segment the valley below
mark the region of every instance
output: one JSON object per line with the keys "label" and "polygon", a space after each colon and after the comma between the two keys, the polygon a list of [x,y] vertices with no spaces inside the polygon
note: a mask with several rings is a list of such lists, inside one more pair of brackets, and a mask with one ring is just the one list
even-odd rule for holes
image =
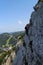
{"label": "valley below", "polygon": [[[16,56],[17,48],[18,44],[19,46],[21,42],[22,44],[24,33],[25,32],[20,31],[22,32],[11,33],[13,34],[7,33],[0,34],[0,65],[7,65],[11,65],[11,64]],[[7,64],[7,63],[8,63],[9,64]]]}

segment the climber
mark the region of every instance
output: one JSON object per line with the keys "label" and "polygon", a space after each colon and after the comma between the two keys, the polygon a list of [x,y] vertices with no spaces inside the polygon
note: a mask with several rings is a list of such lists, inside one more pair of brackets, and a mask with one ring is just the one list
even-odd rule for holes
{"label": "climber", "polygon": [[26,33],[28,36],[28,30],[30,26],[30,24],[27,24],[25,27]]}

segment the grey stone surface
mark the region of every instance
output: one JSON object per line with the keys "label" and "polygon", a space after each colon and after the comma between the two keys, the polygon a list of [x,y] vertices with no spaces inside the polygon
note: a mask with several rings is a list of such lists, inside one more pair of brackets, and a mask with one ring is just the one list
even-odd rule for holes
{"label": "grey stone surface", "polygon": [[36,10],[38,11],[34,11],[31,16],[31,19],[30,24],[31,24],[29,28],[28,29],[28,35],[25,34],[24,38],[24,42],[22,43],[25,45],[20,46],[19,51],[18,50],[17,55],[12,64],[13,65],[43,65],[43,2],[40,0],[40,1],[37,5],[40,7]]}

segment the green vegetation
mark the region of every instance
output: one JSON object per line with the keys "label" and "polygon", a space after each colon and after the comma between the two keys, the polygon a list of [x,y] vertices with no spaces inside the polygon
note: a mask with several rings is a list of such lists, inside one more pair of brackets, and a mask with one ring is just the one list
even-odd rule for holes
{"label": "green vegetation", "polygon": [[0,51],[1,52],[0,55],[0,65],[1,65],[1,64],[3,60],[6,55],[7,54],[3,51]]}
{"label": "green vegetation", "polygon": [[6,41],[10,36],[10,34],[4,33],[2,34],[0,34],[0,46],[5,45]]}
{"label": "green vegetation", "polygon": [[11,53],[16,50],[16,47],[15,46],[17,42],[19,36],[22,41],[24,36],[24,31],[20,31],[22,32],[9,33],[6,33],[0,34],[0,65],[1,65],[2,62],[6,62],[2,60],[7,56],[10,56]]}

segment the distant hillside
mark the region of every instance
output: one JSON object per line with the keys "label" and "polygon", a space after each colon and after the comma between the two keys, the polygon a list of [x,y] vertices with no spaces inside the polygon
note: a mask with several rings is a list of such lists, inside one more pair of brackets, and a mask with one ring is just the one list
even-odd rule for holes
{"label": "distant hillside", "polygon": [[10,34],[6,33],[2,33],[4,34],[0,34],[0,46],[6,43],[6,41],[10,36]]}
{"label": "distant hillside", "polygon": [[0,34],[0,46],[7,44],[13,44],[11,45],[16,44],[18,36],[22,36],[23,38],[24,34],[24,31],[21,31],[19,32],[8,33],[4,33]]}
{"label": "distant hillside", "polygon": [[6,33],[0,34],[0,65],[6,65],[3,63],[7,63],[7,65],[9,64],[9,60],[11,64],[11,61],[10,60],[14,61],[13,60],[15,56],[15,53],[17,53],[18,49],[17,45],[21,45],[20,44],[23,40],[24,35],[24,31],[20,31],[20,32]]}

